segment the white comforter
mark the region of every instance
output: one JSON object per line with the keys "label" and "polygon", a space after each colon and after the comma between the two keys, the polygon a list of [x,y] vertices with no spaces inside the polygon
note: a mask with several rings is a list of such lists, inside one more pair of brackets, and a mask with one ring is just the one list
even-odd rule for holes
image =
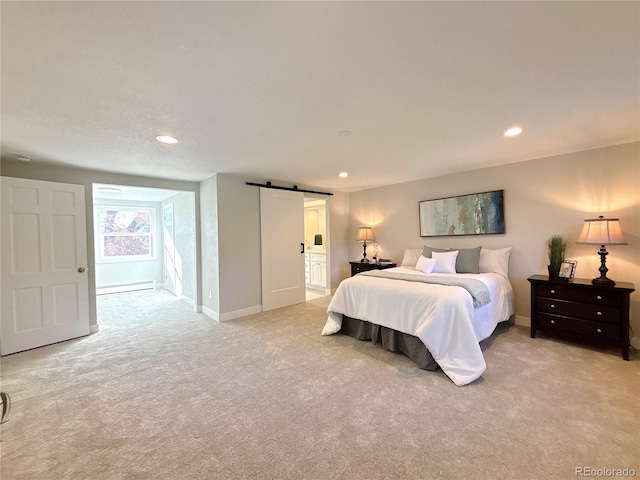
{"label": "white comforter", "polygon": [[[478,342],[490,336],[499,322],[507,320],[514,313],[513,290],[507,278],[495,273],[478,274],[458,274],[458,276],[478,279],[488,286],[491,296],[491,302],[475,310],[471,296],[464,288],[357,275],[343,281],[339,286],[328,308],[329,317],[321,334],[330,335],[338,332],[341,327],[343,314],[353,318],[367,321],[418,337],[426,346],[435,360],[451,380],[458,386],[465,385],[479,378],[486,369],[486,364]],[[409,267],[399,267],[388,270],[402,273],[425,275]],[[451,274],[428,274],[447,276]]]}

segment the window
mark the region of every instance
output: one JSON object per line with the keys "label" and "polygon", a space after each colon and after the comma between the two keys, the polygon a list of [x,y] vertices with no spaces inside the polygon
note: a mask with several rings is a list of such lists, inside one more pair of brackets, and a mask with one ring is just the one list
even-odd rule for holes
{"label": "window", "polygon": [[155,259],[153,236],[155,225],[155,210],[150,208],[130,207],[98,207],[99,236],[99,258],[103,261],[116,260],[121,261]]}

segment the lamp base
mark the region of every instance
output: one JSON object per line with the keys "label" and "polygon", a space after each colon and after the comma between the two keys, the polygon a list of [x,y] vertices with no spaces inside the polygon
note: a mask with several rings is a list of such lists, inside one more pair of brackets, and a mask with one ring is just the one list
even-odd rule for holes
{"label": "lamp base", "polygon": [[601,247],[598,253],[601,259],[601,265],[599,269],[600,273],[600,277],[596,278],[592,280],[592,284],[599,286],[614,286],[616,282],[606,277],[606,273],[608,272],[608,268],[606,266],[606,256],[609,254],[606,250],[605,245],[601,245]]}
{"label": "lamp base", "polygon": [[615,281],[612,280],[606,277],[600,277],[592,279],[592,283],[593,285],[602,286],[615,286]]}
{"label": "lamp base", "polygon": [[367,245],[367,244],[365,239],[363,242],[363,258],[361,259],[361,263],[370,263],[369,259],[367,259],[366,249]]}

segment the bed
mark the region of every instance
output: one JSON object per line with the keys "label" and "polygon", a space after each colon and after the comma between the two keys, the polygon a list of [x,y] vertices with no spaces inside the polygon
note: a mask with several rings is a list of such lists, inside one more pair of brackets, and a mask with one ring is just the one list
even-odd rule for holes
{"label": "bed", "polygon": [[382,344],[385,349],[405,353],[422,369],[433,370],[439,366],[457,386],[469,384],[481,376],[487,368],[479,343],[491,335],[499,322],[508,320],[514,313],[513,290],[506,274],[489,271],[481,273],[426,273],[409,265],[394,268],[364,272],[341,282],[328,307],[328,319],[321,334],[330,335],[340,332],[360,339]]}

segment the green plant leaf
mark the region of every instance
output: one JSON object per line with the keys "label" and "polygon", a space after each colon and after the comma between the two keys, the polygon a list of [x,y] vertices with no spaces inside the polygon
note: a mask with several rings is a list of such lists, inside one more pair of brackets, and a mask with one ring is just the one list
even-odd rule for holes
{"label": "green plant leaf", "polygon": [[564,258],[566,247],[566,242],[561,235],[553,235],[548,242],[548,247],[549,263],[551,267],[559,268],[564,260]]}
{"label": "green plant leaf", "polygon": [[2,413],[0,419],[0,424],[5,423],[8,419],[11,407],[11,400],[9,394],[5,392],[0,392],[0,400],[2,403]]}

